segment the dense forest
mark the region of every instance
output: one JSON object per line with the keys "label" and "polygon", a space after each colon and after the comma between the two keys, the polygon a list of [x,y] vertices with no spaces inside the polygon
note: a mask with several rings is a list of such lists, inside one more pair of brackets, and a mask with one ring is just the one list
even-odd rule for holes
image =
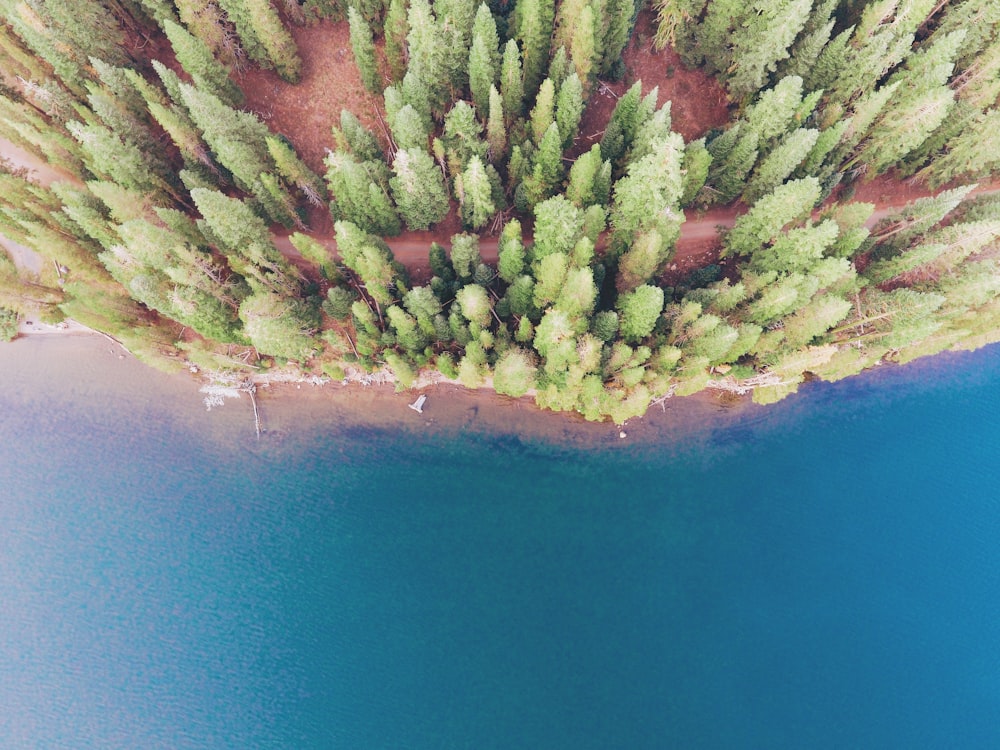
{"label": "dense forest", "polygon": [[[839,379],[876,364],[1000,341],[1000,198],[989,182],[1000,161],[1000,3],[991,0],[653,0],[437,0],[0,0],[0,138],[64,174],[46,187],[0,159],[0,233],[45,259],[36,274],[0,252],[0,331],[13,336],[17,316],[31,313],[53,322],[67,317],[117,338],[138,356],[160,367],[255,373],[286,367],[329,378],[388,371],[403,389],[432,373],[513,396],[532,395],[540,407],[620,422],[645,412],[654,400],[713,387],[746,392],[765,403],[792,393],[805,378]],[[346,27],[366,112],[344,110],[329,127],[325,174],[305,163],[293,133],[279,132],[245,104],[253,72],[265,69],[294,85],[304,72],[295,34],[315,23]],[[687,142],[672,129],[671,106],[637,79],[625,89],[591,145],[582,141],[581,121],[598,89],[633,77],[623,53],[634,45],[675,50],[684,66],[715,75],[728,97],[729,122]],[[737,207],[711,261],[682,275],[668,273],[683,222],[714,206]],[[858,186],[881,175],[927,187],[926,196],[887,216],[852,198]],[[417,284],[386,242],[402,232],[426,231],[429,274]],[[485,262],[479,242],[497,237],[496,263]],[[656,33],[636,38],[639,14]]]}

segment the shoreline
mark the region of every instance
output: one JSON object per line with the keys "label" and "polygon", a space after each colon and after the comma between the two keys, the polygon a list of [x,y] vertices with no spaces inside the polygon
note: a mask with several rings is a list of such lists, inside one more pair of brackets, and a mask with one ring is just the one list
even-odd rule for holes
{"label": "shoreline", "polygon": [[[29,404],[47,408],[63,399],[98,402],[112,400],[123,408],[141,411],[166,409],[172,420],[182,421],[196,431],[265,448],[278,445],[289,436],[336,430],[406,431],[416,437],[465,432],[582,447],[664,446],[686,439],[741,416],[765,410],[746,399],[710,392],[669,399],[621,428],[610,422],[590,422],[577,414],[542,410],[528,397],[516,399],[485,389],[471,390],[449,382],[428,384],[421,388],[396,393],[392,383],[373,383],[274,379],[255,383],[262,433],[258,442],[250,399],[244,393],[207,409],[204,378],[187,370],[174,374],[162,373],[136,359],[107,337],[77,324],[62,328],[32,321],[24,335],[0,347],[0,371],[8,371],[8,387],[27,395]],[[420,394],[428,396],[422,415],[408,407]]]}
{"label": "shoreline", "polygon": [[[748,396],[713,390],[667,399],[620,427],[610,422],[588,422],[580,414],[539,409],[530,397],[515,399],[487,389],[469,390],[456,383],[440,382],[397,393],[390,382],[328,381],[276,377],[256,382],[256,398],[262,434],[257,438],[252,402],[244,393],[207,408],[204,376],[187,370],[169,375],[139,361],[112,339],[78,324],[58,327],[32,321],[28,333],[0,347],[0,369],[8,389],[22,396],[25,407],[48,411],[54,408],[94,409],[93,420],[107,419],[107,410],[125,410],[139,418],[170,420],[213,444],[235,446],[254,452],[281,449],[282,444],[314,436],[321,439],[337,432],[349,437],[357,433],[404,432],[415,439],[453,436],[457,433],[586,449],[661,450],[701,443],[721,429],[777,424],[802,410],[807,400],[797,393],[778,404],[755,405]],[[919,377],[935,379],[948,364],[947,352],[904,367]],[[866,390],[900,367],[876,367],[847,379]],[[427,397],[422,415],[408,407],[420,394]],[[950,356],[964,356],[969,352],[952,352]],[[841,383],[821,383],[838,388]]]}

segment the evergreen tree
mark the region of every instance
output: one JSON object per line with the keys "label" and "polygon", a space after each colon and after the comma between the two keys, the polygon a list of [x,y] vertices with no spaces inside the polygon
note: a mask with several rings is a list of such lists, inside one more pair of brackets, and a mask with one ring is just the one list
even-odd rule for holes
{"label": "evergreen tree", "polygon": [[182,83],[179,89],[192,119],[202,132],[204,138],[221,164],[232,173],[237,185],[244,190],[250,192],[262,172],[272,172],[273,164],[267,148],[267,138],[271,135],[267,127],[252,114],[233,109],[211,94]]}
{"label": "evergreen tree", "polygon": [[617,305],[620,315],[620,331],[624,340],[629,343],[637,343],[648,336],[656,325],[664,306],[664,291],[658,287],[643,285],[638,287],[633,291],[620,296]]}
{"label": "evergreen tree", "polygon": [[545,79],[539,88],[535,105],[531,112],[530,118],[533,137],[536,144],[540,144],[547,130],[554,121],[555,92],[551,79]]}
{"label": "evergreen tree", "polygon": [[428,141],[428,133],[425,128],[423,120],[418,112],[411,105],[406,104],[391,117],[390,124],[393,138],[398,149],[413,149],[426,150]]}
{"label": "evergreen tree", "polygon": [[584,208],[596,204],[605,204],[609,198],[607,188],[610,184],[611,172],[610,161],[603,161],[600,146],[596,143],[590,150],[578,157],[571,167],[566,192],[566,197],[579,207]]}
{"label": "evergreen tree", "polygon": [[563,173],[561,140],[556,123],[552,123],[549,127],[544,136],[534,159],[531,174],[525,180],[523,184],[523,196],[528,209],[554,193],[562,181]]}
{"label": "evergreen tree", "polygon": [[268,151],[279,174],[290,184],[298,188],[311,204],[318,207],[324,206],[327,200],[326,190],[320,177],[313,172],[298,156],[293,147],[285,139],[275,136],[269,136],[266,140]]}
{"label": "evergreen tree", "polygon": [[745,21],[738,26],[728,42],[732,47],[732,65],[729,70],[728,86],[731,92],[740,97],[756,93],[765,83],[769,73],[775,72],[778,62],[788,57],[788,50],[807,21],[812,7],[812,0],[765,0],[754,4],[754,12],[748,14]]}
{"label": "evergreen tree", "polygon": [[500,82],[501,86],[500,91],[502,96],[504,113],[508,124],[523,114],[524,89],[523,85],[521,60],[518,46],[514,40],[508,40],[504,48],[502,61]]}
{"label": "evergreen tree", "polygon": [[735,254],[751,254],[764,244],[775,238],[784,226],[809,214],[819,197],[820,191],[818,180],[812,177],[808,177],[801,180],[792,181],[778,187],[770,194],[756,202],[749,212],[739,217],[734,226],[725,236],[723,256]]}
{"label": "evergreen tree", "polygon": [[245,49],[251,58],[261,64],[272,68],[285,80],[291,83],[298,82],[301,71],[301,61],[294,41],[269,0],[217,0],[235,26]]}
{"label": "evergreen tree", "polygon": [[471,281],[476,268],[482,263],[479,248],[479,240],[477,236],[468,234],[457,234],[452,237],[451,260],[456,276],[464,283]]}
{"label": "evergreen tree", "polygon": [[213,241],[225,255],[232,270],[248,281],[253,289],[290,298],[299,297],[301,276],[280,254],[271,240],[266,224],[258,217],[239,199],[229,197],[217,191],[198,188],[191,191],[191,195],[203,219],[199,225],[205,235]]}
{"label": "evergreen tree", "polygon": [[487,141],[489,148],[488,154],[491,162],[498,165],[506,155],[507,145],[507,133],[504,120],[504,115],[502,98],[495,86],[491,86],[489,96],[489,116],[487,124]]}
{"label": "evergreen tree", "polygon": [[681,207],[687,206],[694,202],[707,180],[712,162],[712,156],[705,146],[705,139],[698,139],[687,144],[685,148],[683,179],[683,190],[680,202]]}
{"label": "evergreen tree", "polygon": [[556,119],[562,139],[564,149],[569,147],[577,135],[584,108],[582,85],[577,74],[573,73],[566,78],[560,88],[556,108]]}
{"label": "evergreen tree", "polygon": [[481,158],[485,156],[487,145],[482,138],[482,127],[476,117],[475,111],[466,101],[458,101],[446,115],[442,140],[450,174],[454,177],[464,170],[473,156]]}
{"label": "evergreen tree", "polygon": [[487,5],[482,2],[476,12],[473,29],[469,60],[469,85],[475,107],[484,119],[492,116],[490,97],[490,89],[497,83],[501,63],[497,30],[495,20]]}
{"label": "evergreen tree", "polygon": [[498,243],[498,269],[500,277],[509,284],[513,284],[515,280],[522,274],[525,266],[526,256],[521,233],[521,224],[515,219],[511,219],[503,228]]}
{"label": "evergreen tree", "polygon": [[327,156],[326,163],[328,168],[326,176],[332,198],[331,211],[336,210],[338,216],[356,224],[364,231],[376,234],[394,236],[401,231],[399,219],[388,193],[388,175],[380,162],[359,162],[344,152],[332,152]]}
{"label": "evergreen tree", "polygon": [[467,166],[456,183],[456,193],[459,199],[463,224],[467,227],[473,229],[481,229],[497,210],[492,198],[492,189],[483,163],[478,156],[473,156],[469,161]]}
{"label": "evergreen tree", "polygon": [[554,19],[554,0],[516,0],[514,12],[513,35],[520,43],[523,56],[523,72],[524,94],[529,100],[533,97],[544,76],[547,67]]}
{"label": "evergreen tree", "polygon": [[221,101],[231,106],[239,106],[243,101],[243,95],[239,88],[230,80],[228,70],[217,61],[208,47],[198,38],[190,34],[187,30],[167,18],[162,25],[179,63],[192,78],[197,88],[214,95]]}
{"label": "evergreen tree", "polygon": [[383,25],[384,37],[384,51],[389,67],[390,77],[393,82],[401,81],[406,71],[406,41],[409,30],[407,15],[407,0],[389,0]]}
{"label": "evergreen tree", "polygon": [[444,219],[448,212],[449,206],[448,193],[440,170],[425,150],[414,148],[397,152],[393,165],[394,176],[390,181],[392,192],[400,214],[410,230],[424,230]]}
{"label": "evergreen tree", "polygon": [[368,91],[377,94],[381,93],[383,89],[382,81],[378,71],[374,44],[371,29],[366,21],[354,6],[348,6],[348,15],[351,45],[356,65],[360,75],[362,83]]}
{"label": "evergreen tree", "polygon": [[595,69],[595,62],[598,56],[598,42],[595,32],[597,20],[594,14],[594,5],[588,3],[582,10],[570,44],[570,51],[575,71],[581,82],[590,82]]}
{"label": "evergreen tree", "polygon": [[799,128],[784,138],[781,144],[770,153],[756,168],[743,193],[744,201],[751,203],[766,195],[788,178],[810,153],[817,141],[819,133],[816,129]]}
{"label": "evergreen tree", "polygon": [[319,327],[319,317],[315,309],[299,300],[289,299],[268,291],[258,291],[245,299],[240,305],[239,314],[245,332],[251,342],[260,352],[300,362],[309,359],[314,353],[317,347],[314,336]]}
{"label": "evergreen tree", "polygon": [[497,393],[517,398],[522,396],[535,387],[537,366],[531,353],[523,349],[516,347],[507,350],[500,356],[494,367],[494,387]]}
{"label": "evergreen tree", "polygon": [[613,73],[629,40],[634,20],[637,13],[637,7],[633,0],[608,0],[605,11],[606,19],[606,31],[601,35],[603,50],[601,68],[601,75],[614,77]]}

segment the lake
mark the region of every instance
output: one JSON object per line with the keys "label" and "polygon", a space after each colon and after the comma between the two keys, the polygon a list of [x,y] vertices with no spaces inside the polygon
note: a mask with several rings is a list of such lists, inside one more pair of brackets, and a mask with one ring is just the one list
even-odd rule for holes
{"label": "lake", "polygon": [[0,598],[0,744],[7,748],[988,748],[1000,746],[1000,533],[1000,350],[943,356],[902,368],[886,367],[838,384],[808,383],[796,396],[768,408],[704,409],[704,417],[671,428],[667,412],[655,437],[574,441],[477,427],[476,420],[424,430],[352,420],[285,418],[282,399],[263,400],[274,429],[257,442],[243,402],[206,412],[193,384],[120,362],[106,344],[27,340],[0,348]]}

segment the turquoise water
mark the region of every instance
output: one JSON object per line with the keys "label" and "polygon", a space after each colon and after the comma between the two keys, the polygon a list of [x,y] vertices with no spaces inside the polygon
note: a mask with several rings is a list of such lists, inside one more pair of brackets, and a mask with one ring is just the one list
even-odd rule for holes
{"label": "turquoise water", "polygon": [[256,445],[241,417],[219,430],[195,429],[162,398],[109,395],[103,400],[48,388],[44,375],[25,376],[8,357],[0,397],[0,747],[17,748],[986,748],[1000,747],[1000,495],[998,475],[1000,356],[996,348],[869,375],[841,384],[812,384],[787,402],[683,430],[669,443],[583,449],[465,431],[421,437],[389,430],[323,428]]}

